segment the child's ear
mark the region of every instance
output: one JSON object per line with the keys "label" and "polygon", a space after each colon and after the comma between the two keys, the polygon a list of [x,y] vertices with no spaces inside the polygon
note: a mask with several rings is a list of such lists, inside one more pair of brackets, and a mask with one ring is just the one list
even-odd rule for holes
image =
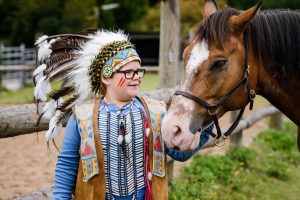
{"label": "child's ear", "polygon": [[109,85],[109,83],[108,78],[107,78],[103,76],[101,76],[101,82],[105,84],[105,85]]}

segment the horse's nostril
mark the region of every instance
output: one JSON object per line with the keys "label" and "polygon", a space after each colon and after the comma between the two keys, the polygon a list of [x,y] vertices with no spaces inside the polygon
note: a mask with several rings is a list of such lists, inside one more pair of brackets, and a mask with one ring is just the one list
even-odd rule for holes
{"label": "horse's nostril", "polygon": [[177,146],[174,146],[173,149],[175,150],[179,150],[181,149]]}
{"label": "horse's nostril", "polygon": [[176,130],[174,132],[174,136],[178,135],[181,131],[180,127],[176,126]]}
{"label": "horse's nostril", "polygon": [[181,131],[182,131],[180,127],[179,126],[175,126],[172,132],[172,136],[171,140],[174,147],[179,149],[178,146],[179,148],[182,144],[183,140],[182,134],[181,136]]}

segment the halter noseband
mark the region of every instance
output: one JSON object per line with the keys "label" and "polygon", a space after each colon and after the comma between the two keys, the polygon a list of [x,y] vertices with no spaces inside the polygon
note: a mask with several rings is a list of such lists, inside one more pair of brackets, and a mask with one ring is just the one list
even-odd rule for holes
{"label": "halter noseband", "polygon": [[216,126],[217,132],[217,134],[216,134],[212,132],[210,134],[214,139],[215,137],[215,145],[218,146],[222,146],[224,143],[220,145],[216,140],[222,137],[224,141],[230,136],[233,131],[237,126],[244,112],[245,108],[245,106],[241,109],[238,115],[238,116],[234,122],[226,132],[222,135],[218,120],[217,114],[218,108],[221,105],[225,103],[225,102],[232,93],[241,85],[245,82],[245,90],[248,90],[249,94],[249,99],[250,105],[249,109],[252,110],[254,101],[256,95],[255,90],[251,88],[249,83],[250,67],[248,64],[248,43],[246,38],[246,34],[244,32],[245,52],[245,71],[242,79],[232,88],[226,93],[222,96],[218,102],[214,104],[210,104],[203,100],[189,93],[182,91],[178,90],[173,94],[176,95],[180,95],[185,97],[191,99],[202,106],[206,108],[213,121]]}

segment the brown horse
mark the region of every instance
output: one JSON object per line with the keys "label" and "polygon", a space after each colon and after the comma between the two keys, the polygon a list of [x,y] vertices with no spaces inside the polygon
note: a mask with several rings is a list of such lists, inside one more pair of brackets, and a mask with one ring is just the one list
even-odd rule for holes
{"label": "brown horse", "polygon": [[[212,134],[213,137],[226,139],[238,122],[234,123],[230,131],[224,134],[219,130],[218,118],[228,111],[241,109],[240,117],[246,105],[253,102],[256,93],[262,95],[296,124],[300,126],[300,81],[300,13],[284,10],[259,11],[261,6],[261,2],[252,8],[243,12],[230,8],[219,10],[213,0],[206,0],[203,9],[204,20],[197,25],[197,31],[192,41],[184,50],[183,57],[186,72],[185,77],[172,99],[171,104],[163,123],[162,128],[163,139],[168,147],[183,150],[189,150],[195,148],[199,142],[200,130],[205,128],[212,123],[216,124],[218,134]],[[298,130],[298,146],[300,145],[299,134]]]}

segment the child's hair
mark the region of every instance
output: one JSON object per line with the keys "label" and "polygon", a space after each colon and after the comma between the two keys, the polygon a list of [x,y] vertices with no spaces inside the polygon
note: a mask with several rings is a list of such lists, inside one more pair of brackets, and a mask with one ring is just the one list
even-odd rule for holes
{"label": "child's hair", "polygon": [[100,79],[101,83],[99,94],[99,97],[102,99],[106,94],[106,85],[103,83],[102,82]]}

